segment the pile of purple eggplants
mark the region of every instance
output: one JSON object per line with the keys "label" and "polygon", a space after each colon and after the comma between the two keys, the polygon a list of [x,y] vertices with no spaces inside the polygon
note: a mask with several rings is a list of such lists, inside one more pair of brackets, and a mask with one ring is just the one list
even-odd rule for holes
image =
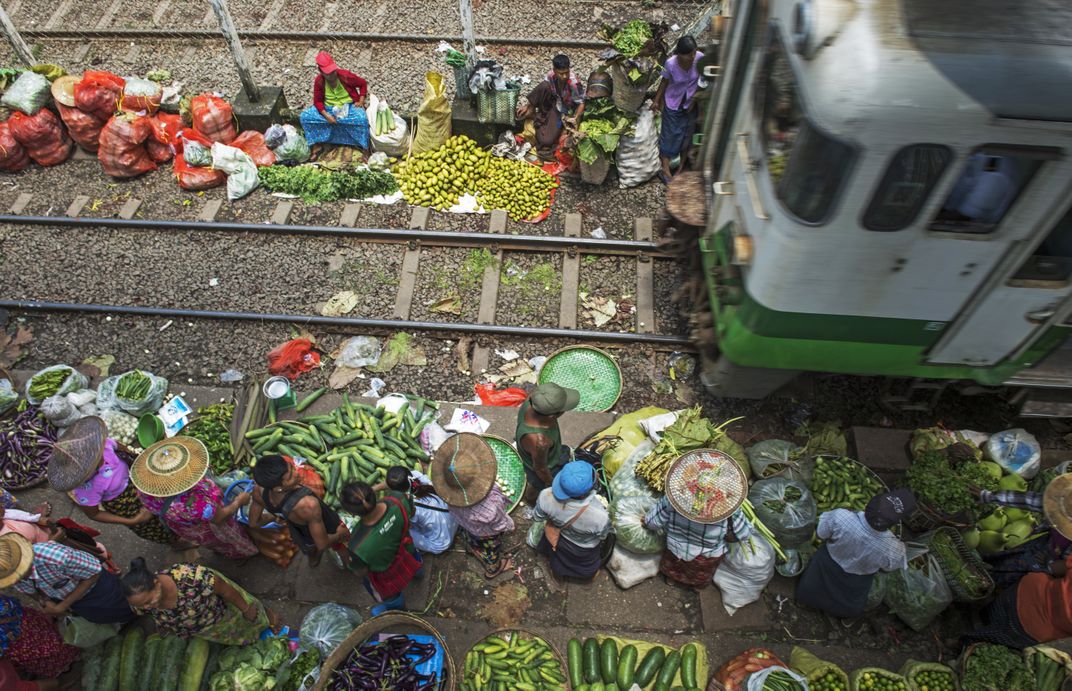
{"label": "pile of purple eggplants", "polygon": [[355,648],[342,664],[334,670],[329,686],[330,691],[433,691],[439,687],[436,673],[419,674],[415,668],[433,657],[438,649],[434,643],[419,643],[405,635],[395,635],[379,643],[368,641]]}
{"label": "pile of purple eggplants", "polygon": [[29,405],[26,409],[0,421],[0,487],[11,490],[24,488],[34,485],[46,476],[48,463],[57,434],[54,427],[38,414],[38,408]]}

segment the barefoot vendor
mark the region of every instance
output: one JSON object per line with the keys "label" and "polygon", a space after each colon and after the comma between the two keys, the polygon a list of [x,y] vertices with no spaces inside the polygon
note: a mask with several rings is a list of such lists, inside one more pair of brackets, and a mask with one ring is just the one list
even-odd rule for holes
{"label": "barefoot vendor", "polygon": [[579,123],[584,111],[584,86],[572,71],[569,57],[563,54],[554,56],[552,63],[553,68],[545,80],[537,85],[527,96],[524,102],[519,102],[516,115],[518,120],[533,119],[535,130],[537,153],[544,159],[551,159],[561,145],[563,122]]}
{"label": "barefoot vendor", "polygon": [[728,542],[732,540],[745,541],[751,536],[752,526],[739,508],[747,494],[747,483],[739,467],[728,456],[696,453],[687,453],[675,460],[667,473],[666,493],[642,520],[642,525],[649,530],[666,534],[666,546],[659,564],[659,571],[667,577],[687,586],[703,588],[708,586],[726,553]]}
{"label": "barefoot vendor", "polygon": [[854,619],[862,616],[875,574],[881,571],[890,572],[907,568],[906,545],[890,530],[915,510],[915,498],[908,489],[899,489],[872,498],[863,512],[855,512],[845,509],[835,509],[821,514],[815,533],[824,543],[812,558],[797,584],[795,598],[798,603],[823,611],[837,618]]}
{"label": "barefoot vendor", "polygon": [[368,150],[370,130],[365,107],[368,89],[366,80],[351,72],[339,68],[329,53],[322,51],[316,57],[318,73],[313,86],[313,105],[301,112],[300,120],[306,139],[310,146],[327,143]]}
{"label": "barefoot vendor", "polygon": [[525,500],[532,505],[540,491],[550,486],[555,474],[564,462],[568,462],[572,455],[568,447],[562,445],[558,420],[562,414],[577,407],[581,396],[577,390],[565,388],[553,383],[548,383],[537,386],[519,408],[515,437],[517,451],[522,460],[527,482]]}

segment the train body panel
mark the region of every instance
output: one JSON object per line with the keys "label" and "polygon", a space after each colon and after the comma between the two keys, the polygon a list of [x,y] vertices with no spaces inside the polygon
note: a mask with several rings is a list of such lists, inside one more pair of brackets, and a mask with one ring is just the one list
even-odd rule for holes
{"label": "train body panel", "polygon": [[[1041,118],[1055,116],[1053,105],[1040,93],[1036,103],[1002,101],[999,82],[988,86],[983,75],[970,73],[973,59],[990,66],[1002,55],[1010,61],[999,75],[1057,56],[1072,66],[1072,46],[1022,45],[1047,36],[993,38],[941,33],[933,18],[922,17],[917,0],[738,2],[729,5],[735,21],[726,37],[715,116],[708,121],[706,170],[713,192],[702,244],[720,353],[740,366],[895,376],[964,379],[995,385],[1037,362],[1069,333],[1064,324],[1072,310],[1072,108],[1063,111],[1063,121],[1002,118],[1002,107]],[[904,13],[926,28],[913,34]],[[733,248],[747,247],[743,259]]]}

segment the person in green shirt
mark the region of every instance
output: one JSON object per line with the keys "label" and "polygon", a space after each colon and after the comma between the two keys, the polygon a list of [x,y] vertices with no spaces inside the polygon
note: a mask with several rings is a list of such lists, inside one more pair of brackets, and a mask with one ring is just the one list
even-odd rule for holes
{"label": "person in green shirt", "polygon": [[522,460],[527,480],[527,485],[524,498],[529,505],[535,505],[539,493],[550,485],[559,468],[572,457],[570,449],[562,445],[558,419],[565,412],[578,406],[580,395],[577,390],[565,388],[553,383],[546,383],[536,387],[520,407],[515,435],[516,448]]}
{"label": "person in green shirt", "polygon": [[346,558],[348,569],[356,571],[363,567],[368,570],[363,582],[370,594],[380,603],[372,608],[372,616],[404,607],[403,590],[415,576],[420,577],[423,560],[414,546],[409,531],[410,520],[414,510],[412,499],[403,493],[387,490],[379,500],[372,487],[365,482],[353,482],[343,488],[339,497],[342,509],[361,518],[349,540]]}

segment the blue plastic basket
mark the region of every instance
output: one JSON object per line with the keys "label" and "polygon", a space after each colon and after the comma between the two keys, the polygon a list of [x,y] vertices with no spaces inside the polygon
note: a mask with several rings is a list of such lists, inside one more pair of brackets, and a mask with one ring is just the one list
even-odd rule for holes
{"label": "blue plastic basket", "polygon": [[[254,484],[252,480],[246,479],[234,481],[224,492],[224,503],[230,503],[239,493],[252,490]],[[236,520],[245,525],[249,525],[248,516],[248,505],[239,508],[235,515]],[[260,527],[267,529],[276,529],[282,527],[279,523],[273,521]]]}

